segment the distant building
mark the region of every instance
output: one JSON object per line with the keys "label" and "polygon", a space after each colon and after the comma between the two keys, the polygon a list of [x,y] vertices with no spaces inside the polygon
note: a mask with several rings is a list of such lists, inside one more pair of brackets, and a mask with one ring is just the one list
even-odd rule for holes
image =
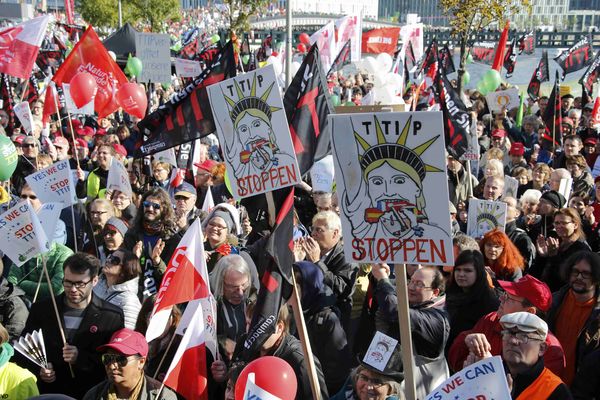
{"label": "distant building", "polygon": [[182,9],[193,9],[206,6],[208,5],[208,0],[180,0],[180,4]]}
{"label": "distant building", "polygon": [[397,19],[401,23],[406,22],[406,14],[418,14],[424,24],[435,26],[444,26],[448,25],[448,19],[443,13],[439,5],[439,0],[379,0],[379,19]]}
{"label": "distant building", "polygon": [[600,26],[600,0],[531,0],[532,6],[531,15],[527,14],[525,10],[511,18],[511,22],[514,22],[516,28],[521,29],[534,29],[544,26],[549,26],[559,30],[564,30],[587,31],[591,26]]}
{"label": "distant building", "polygon": [[[357,14],[362,12],[363,18],[368,19],[378,19],[378,0],[294,0],[292,11],[298,13],[310,13],[329,14],[342,15]],[[286,4],[285,0],[277,0],[277,6],[282,9],[286,9]]]}

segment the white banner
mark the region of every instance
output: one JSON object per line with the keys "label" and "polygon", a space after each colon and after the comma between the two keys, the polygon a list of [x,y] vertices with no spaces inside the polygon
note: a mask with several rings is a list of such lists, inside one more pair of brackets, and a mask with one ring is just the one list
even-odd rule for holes
{"label": "white banner", "polygon": [[478,400],[495,399],[511,399],[511,396],[501,358],[500,356],[494,356],[470,365],[450,377],[427,396],[425,400],[445,400],[468,399]]}
{"label": "white banner", "polygon": [[180,59],[182,58],[175,58],[175,64],[176,74],[181,77],[188,78],[194,78],[201,74],[202,70],[199,61]]}
{"label": "white banner", "polygon": [[355,262],[416,263],[427,265],[454,265],[453,257],[445,157],[442,112],[415,112],[411,113],[383,112],[377,113],[329,115],[332,131],[332,142],[337,190],[342,211],[342,222],[346,258]]}
{"label": "white banner", "polygon": [[63,207],[62,203],[44,203],[37,212],[37,215],[41,226],[45,233],[47,238],[51,240],[57,236],[55,234],[61,211]]}
{"label": "white banner", "polygon": [[26,101],[22,101],[24,102],[19,103],[14,106],[14,110],[15,114],[22,125],[24,131],[28,134],[32,134],[33,119],[29,103]]}
{"label": "white banner", "polygon": [[72,205],[78,202],[75,190],[75,185],[68,160],[62,160],[40,171],[34,173],[26,177],[26,181],[39,198],[44,203],[62,203],[62,208]]}
{"label": "white banner", "polygon": [[334,175],[333,156],[329,155],[315,163],[312,167],[310,171],[311,181],[313,192],[324,192],[331,193],[333,188],[334,180]]}
{"label": "white banner", "polygon": [[132,196],[132,188],[130,182],[128,173],[126,167],[119,161],[115,158],[113,158],[108,174],[106,187],[107,191],[112,191],[117,190],[128,195]]}
{"label": "white banner", "polygon": [[519,93],[517,88],[513,88],[502,91],[491,92],[486,95],[486,99],[488,104],[489,109],[494,112],[500,112],[503,108],[508,111],[512,109],[520,106],[520,100]]}
{"label": "white banner", "polygon": [[481,238],[488,232],[496,228],[498,228],[504,232],[506,221],[506,211],[507,207],[506,203],[499,201],[493,201],[474,199],[469,199],[467,230],[467,235],[476,238]]}
{"label": "white banner", "polygon": [[207,88],[217,130],[218,137],[221,144],[234,199],[239,199],[294,185],[301,182],[301,178],[285,112],[273,65],[267,66],[222,82],[212,85]]}
{"label": "white banner", "polygon": [[137,77],[139,82],[147,82],[171,84],[170,40],[169,34],[146,33],[138,32],[135,35],[136,51],[136,55],[142,62],[142,67],[141,76]]}
{"label": "white banner", "polygon": [[0,250],[12,260],[16,266],[20,266],[32,258],[49,250],[50,246],[45,233],[36,214],[33,210],[29,201],[21,201],[13,207],[0,216],[0,228],[2,232],[2,240],[0,240]]}

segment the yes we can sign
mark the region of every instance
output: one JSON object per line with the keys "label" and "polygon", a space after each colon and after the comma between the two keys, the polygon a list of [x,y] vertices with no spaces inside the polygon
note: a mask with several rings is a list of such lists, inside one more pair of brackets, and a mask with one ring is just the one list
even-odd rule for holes
{"label": "yes we can sign", "polygon": [[36,172],[26,177],[27,183],[40,199],[44,203],[50,203],[55,202],[63,204],[63,208],[74,204],[77,202],[74,184],[68,160],[62,160],[45,169]]}

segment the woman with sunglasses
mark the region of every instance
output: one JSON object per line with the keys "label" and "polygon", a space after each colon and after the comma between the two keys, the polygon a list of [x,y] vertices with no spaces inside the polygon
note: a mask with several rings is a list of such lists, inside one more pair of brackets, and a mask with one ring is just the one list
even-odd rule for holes
{"label": "woman with sunglasses", "polygon": [[102,269],[98,284],[93,289],[95,294],[102,299],[115,305],[123,310],[125,323],[125,327],[133,329],[135,325],[141,306],[138,296],[139,278],[141,271],[139,261],[135,254],[128,250],[123,248],[119,248],[107,257],[106,261]]}

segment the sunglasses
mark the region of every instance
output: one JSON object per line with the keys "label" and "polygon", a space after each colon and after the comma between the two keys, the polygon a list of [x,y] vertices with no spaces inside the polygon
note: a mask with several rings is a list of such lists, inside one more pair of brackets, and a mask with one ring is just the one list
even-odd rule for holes
{"label": "sunglasses", "polygon": [[143,204],[144,207],[147,208],[152,208],[158,210],[162,209],[161,208],[161,205],[157,203],[149,201],[144,201]]}
{"label": "sunglasses", "polygon": [[37,198],[37,196],[33,195],[21,195],[20,198],[23,199],[27,199],[36,200]]}
{"label": "sunglasses", "polygon": [[26,148],[33,148],[37,146],[34,144],[29,143],[27,144],[22,144],[21,147]]}
{"label": "sunglasses", "polygon": [[[129,362],[130,360],[129,356],[124,355],[120,354],[102,354],[101,358],[103,365],[108,366],[114,363],[115,363],[121,368],[125,367]],[[136,357],[133,359],[137,359],[140,357]]]}
{"label": "sunglasses", "polygon": [[121,259],[120,257],[113,255],[109,255],[106,259],[106,263],[114,266],[115,265],[121,265],[122,260]]}

